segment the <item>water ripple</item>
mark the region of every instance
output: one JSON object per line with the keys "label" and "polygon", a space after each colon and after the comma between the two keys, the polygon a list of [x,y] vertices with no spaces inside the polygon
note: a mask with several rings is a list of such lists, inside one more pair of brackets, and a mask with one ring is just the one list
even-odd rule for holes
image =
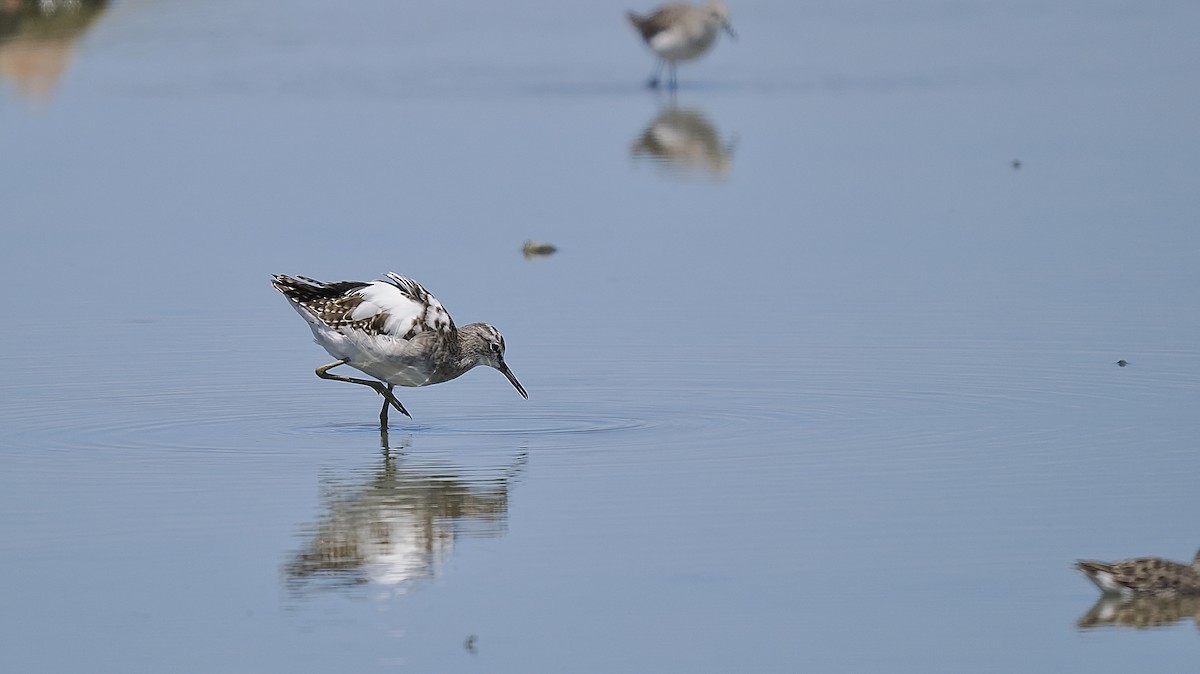
{"label": "water ripple", "polygon": [[[493,413],[474,415],[448,415],[429,420],[406,420],[399,422],[393,419],[389,428],[389,433],[408,433],[437,436],[532,436],[593,434],[646,429],[654,425],[651,421],[632,417],[610,416],[588,416],[577,414],[536,412],[531,414]],[[340,435],[348,433],[379,434],[378,423],[318,423],[296,426],[286,429],[286,433],[296,435]]]}

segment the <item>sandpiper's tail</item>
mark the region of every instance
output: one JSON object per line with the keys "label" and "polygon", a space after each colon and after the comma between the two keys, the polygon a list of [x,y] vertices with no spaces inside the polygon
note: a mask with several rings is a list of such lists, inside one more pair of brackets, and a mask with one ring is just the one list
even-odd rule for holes
{"label": "sandpiper's tail", "polygon": [[1107,594],[1127,594],[1132,590],[1125,583],[1118,579],[1118,574],[1116,568],[1113,564],[1090,560],[1080,560],[1075,565],[1076,569],[1080,571],[1103,592]]}
{"label": "sandpiper's tail", "polygon": [[273,275],[272,284],[275,289],[293,301],[302,304],[320,300],[341,297],[348,292],[367,285],[368,283],[347,281],[327,283],[303,276],[293,277],[285,275]]}
{"label": "sandpiper's tail", "polygon": [[1100,573],[1113,573],[1113,567],[1111,564],[1089,560],[1080,560],[1075,564],[1076,568],[1087,576],[1092,577]]}
{"label": "sandpiper's tail", "polygon": [[304,276],[293,277],[285,275],[274,275],[272,281],[273,287],[286,297],[294,309],[316,330],[322,327],[334,327],[343,323],[353,321],[351,313],[361,300],[347,301],[347,294],[370,284],[355,281],[323,282]]}
{"label": "sandpiper's tail", "polygon": [[649,17],[642,17],[631,11],[627,11],[626,15],[628,20],[633,27],[638,30],[645,40],[650,40],[657,31],[653,26]]}

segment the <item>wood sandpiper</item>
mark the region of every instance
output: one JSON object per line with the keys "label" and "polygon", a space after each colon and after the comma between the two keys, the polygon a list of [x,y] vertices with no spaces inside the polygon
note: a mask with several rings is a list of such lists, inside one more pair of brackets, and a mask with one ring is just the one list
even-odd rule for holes
{"label": "wood sandpiper", "polygon": [[[412,418],[392,392],[395,386],[419,387],[455,379],[478,365],[487,365],[502,372],[522,396],[528,399],[528,394],[504,361],[505,341],[497,328],[485,323],[474,323],[458,328],[442,304],[417,282],[389,272],[384,279],[368,282],[353,281],[325,282],[302,276],[274,275],[272,284],[308,323],[318,344],[337,360],[315,369],[318,377],[369,386],[385,398],[380,415],[381,428],[386,429],[389,406]],[[332,374],[328,370],[341,365],[347,365],[374,377],[375,381]]]}

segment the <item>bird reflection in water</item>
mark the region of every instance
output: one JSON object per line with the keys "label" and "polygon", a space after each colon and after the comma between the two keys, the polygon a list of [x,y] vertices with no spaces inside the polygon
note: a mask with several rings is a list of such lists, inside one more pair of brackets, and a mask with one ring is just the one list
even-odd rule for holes
{"label": "bird reflection in water", "polygon": [[1145,595],[1126,596],[1107,594],[1102,596],[1086,614],[1077,621],[1077,626],[1082,629],[1113,626],[1143,629],[1168,626],[1182,620],[1191,619],[1200,630],[1200,596],[1192,595],[1184,595],[1173,597],[1160,597]]}
{"label": "bird reflection in water", "polygon": [[373,584],[403,593],[417,582],[435,577],[460,537],[488,538],[501,536],[506,532],[509,488],[523,468],[528,457],[523,453],[499,471],[479,471],[416,458],[387,448],[387,434],[382,437],[385,448],[381,463],[366,480],[324,480],[321,499],[325,513],[311,526],[307,543],[284,567],[287,582],[294,591]]}
{"label": "bird reflection in water", "polygon": [[631,146],[630,153],[634,159],[645,156],[670,173],[685,175],[691,173],[705,174],[715,177],[723,177],[729,172],[732,160],[733,144],[722,142],[716,129],[700,111],[677,107],[673,103],[661,111]]}
{"label": "bird reflection in water", "polygon": [[8,79],[20,95],[30,100],[45,100],[50,96],[69,67],[74,56],[75,45],[106,8],[108,0],[0,0],[0,79]]}

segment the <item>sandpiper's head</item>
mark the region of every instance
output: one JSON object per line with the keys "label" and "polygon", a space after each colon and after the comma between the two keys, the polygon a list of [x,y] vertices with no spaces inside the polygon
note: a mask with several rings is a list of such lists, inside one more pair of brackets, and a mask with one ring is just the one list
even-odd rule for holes
{"label": "sandpiper's head", "polygon": [[524,398],[528,399],[528,394],[504,361],[505,347],[504,338],[496,328],[487,323],[474,323],[459,330],[471,336],[469,349],[475,352],[478,358],[478,364],[487,365],[501,371]]}
{"label": "sandpiper's head", "polygon": [[705,7],[707,13],[706,20],[710,25],[724,29],[730,36],[731,38],[736,39],[736,34],[732,28],[728,8],[721,0],[711,0]]}

